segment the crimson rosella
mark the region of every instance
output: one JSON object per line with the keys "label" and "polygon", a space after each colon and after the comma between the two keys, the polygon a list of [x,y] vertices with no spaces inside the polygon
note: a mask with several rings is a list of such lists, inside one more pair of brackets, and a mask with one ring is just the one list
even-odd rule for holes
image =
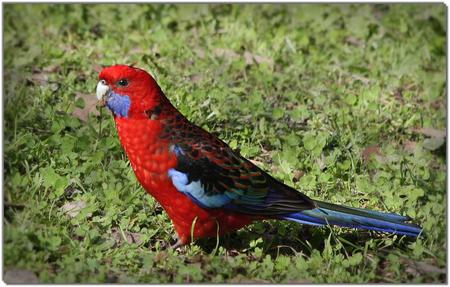
{"label": "crimson rosella", "polygon": [[146,191],[160,203],[171,219],[178,235],[178,243],[185,244],[196,238],[213,237],[238,229],[256,220],[269,219],[283,219],[316,226],[333,225],[387,232],[410,236],[418,236],[421,231],[421,226],[405,222],[411,219],[406,216],[338,205],[312,199],[275,179],[233,150],[223,141],[192,123],[179,112],[169,101],[151,75],[141,69],[125,65],[116,65],[102,69],[97,86],[97,98],[112,111],[120,140],[138,180]]}

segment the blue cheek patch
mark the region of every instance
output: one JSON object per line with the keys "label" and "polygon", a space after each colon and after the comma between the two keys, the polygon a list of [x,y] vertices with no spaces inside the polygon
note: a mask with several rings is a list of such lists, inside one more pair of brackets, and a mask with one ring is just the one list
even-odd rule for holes
{"label": "blue cheek patch", "polygon": [[126,95],[122,95],[111,92],[109,96],[106,104],[109,109],[116,115],[120,117],[128,117],[128,115],[131,103],[130,97]]}

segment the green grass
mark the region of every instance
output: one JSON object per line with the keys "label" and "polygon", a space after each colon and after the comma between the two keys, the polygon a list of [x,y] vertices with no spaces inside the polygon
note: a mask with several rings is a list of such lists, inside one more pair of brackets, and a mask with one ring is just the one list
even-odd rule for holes
{"label": "green grass", "polygon": [[[40,282],[285,282],[343,283],[352,282],[446,282],[446,154],[442,136],[428,136],[432,128],[442,131],[446,129],[446,8],[443,4],[359,5],[90,5],[4,4],[4,186],[3,253],[5,271],[16,269],[32,271]],[[344,228],[313,228],[290,222],[274,221],[259,222],[220,239],[218,250],[215,238],[196,242],[177,251],[169,249],[174,232],[169,219],[158,204],[139,186],[119,142],[111,115],[106,110],[100,115],[90,114],[86,123],[72,113],[77,109],[85,116],[97,82],[96,66],[133,63],[151,72],[174,105],[192,121],[217,135],[275,177],[314,198],[353,206],[407,214],[424,227],[427,236],[416,241],[394,235]],[[71,218],[64,210],[68,203],[82,205],[82,210]]]}

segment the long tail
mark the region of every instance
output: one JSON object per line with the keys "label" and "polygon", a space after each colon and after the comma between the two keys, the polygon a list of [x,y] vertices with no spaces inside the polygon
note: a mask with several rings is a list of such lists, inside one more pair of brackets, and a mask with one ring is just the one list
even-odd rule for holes
{"label": "long tail", "polygon": [[404,222],[411,220],[411,218],[392,213],[386,213],[359,208],[349,207],[323,202],[319,201],[315,201],[318,206],[317,208],[287,215],[281,218],[298,222],[304,224],[320,226],[329,224],[334,225],[380,231],[416,237],[421,233],[422,229],[419,225]]}

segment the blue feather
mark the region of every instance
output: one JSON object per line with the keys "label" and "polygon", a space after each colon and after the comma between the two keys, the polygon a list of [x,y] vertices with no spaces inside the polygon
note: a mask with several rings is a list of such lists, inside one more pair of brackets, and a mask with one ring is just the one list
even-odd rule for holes
{"label": "blue feather", "polygon": [[223,194],[209,195],[205,192],[205,188],[200,180],[194,181],[189,182],[188,175],[182,172],[173,169],[168,170],[168,175],[177,190],[187,195],[196,202],[196,203],[205,208],[217,208],[221,207],[225,205],[238,196],[230,192],[226,192]]}
{"label": "blue feather", "polygon": [[326,225],[336,225],[346,227],[359,228],[378,231],[388,232],[402,235],[417,236],[421,233],[422,229],[417,225],[404,222],[410,218],[391,213],[386,213],[358,208],[347,207],[321,202],[317,202],[319,207],[311,210],[307,210],[282,216],[281,218],[305,224],[317,226]]}
{"label": "blue feather", "polygon": [[116,115],[120,117],[128,117],[129,110],[131,105],[131,101],[129,96],[126,95],[122,95],[111,92],[108,97],[106,102],[106,106]]}

